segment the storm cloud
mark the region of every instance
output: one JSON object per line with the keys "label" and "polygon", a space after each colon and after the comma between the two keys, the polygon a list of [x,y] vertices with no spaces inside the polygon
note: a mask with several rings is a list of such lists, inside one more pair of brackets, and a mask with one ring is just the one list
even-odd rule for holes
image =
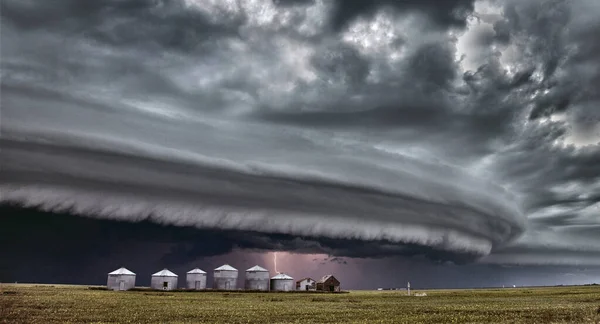
{"label": "storm cloud", "polygon": [[353,257],[379,257],[383,255],[426,255],[436,259],[507,264],[600,264],[600,161],[599,58],[600,8],[595,1],[462,1],[303,1],[100,0],[89,4],[71,0],[55,2],[3,0],[2,4],[1,125],[1,201],[47,211],[134,223],[150,222],[202,231],[247,233],[253,243],[239,243],[235,235],[223,237],[223,246],[268,250],[283,250]]}

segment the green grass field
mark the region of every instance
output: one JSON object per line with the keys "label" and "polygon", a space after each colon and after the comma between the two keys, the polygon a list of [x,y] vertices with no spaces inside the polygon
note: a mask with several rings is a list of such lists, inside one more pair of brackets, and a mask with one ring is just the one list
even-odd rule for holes
{"label": "green grass field", "polygon": [[141,291],[119,292],[89,289],[83,286],[4,284],[0,289],[0,321],[8,323],[600,323],[600,286],[517,289],[453,290],[428,290],[426,297],[405,296],[405,292],[395,291],[355,291],[345,294],[205,292],[159,292]]}

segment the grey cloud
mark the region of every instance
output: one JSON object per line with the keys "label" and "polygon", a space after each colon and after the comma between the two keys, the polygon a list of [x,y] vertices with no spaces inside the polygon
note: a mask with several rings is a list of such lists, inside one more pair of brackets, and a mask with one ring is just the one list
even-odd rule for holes
{"label": "grey cloud", "polygon": [[442,2],[430,0],[420,1],[411,0],[405,1],[383,0],[366,1],[354,0],[338,0],[332,15],[332,24],[335,29],[340,29],[346,26],[356,18],[360,16],[371,15],[378,9],[382,8],[403,11],[412,11],[421,12],[428,16],[435,25],[445,29],[449,26],[456,26],[460,27],[464,26],[466,17],[473,9],[473,0],[450,0]]}
{"label": "grey cloud", "polygon": [[313,56],[311,60],[313,65],[322,75],[326,82],[330,81],[337,83],[342,83],[351,85],[362,84],[367,76],[369,71],[369,62],[361,56],[356,49],[344,44],[338,44],[331,46],[327,46],[322,50],[318,50]]}
{"label": "grey cloud", "polygon": [[[88,5],[63,0],[61,6],[19,1],[2,1],[2,116],[4,180],[3,194],[11,200],[58,210],[71,207],[82,213],[127,219],[146,219],[179,225],[254,230],[257,226],[243,220],[266,213],[264,231],[297,235],[390,240],[395,244],[328,247],[332,254],[351,256],[464,252],[469,257],[486,254],[487,243],[461,245],[444,230],[491,242],[492,253],[485,262],[518,262],[550,263],[567,254],[569,262],[587,262],[600,253],[600,244],[594,240],[600,179],[598,93],[598,34],[600,10],[595,1],[385,1],[361,2],[285,1],[229,2],[175,1],[98,1]],[[383,220],[415,225],[415,235],[382,229]],[[336,232],[336,225],[368,214],[365,224]],[[582,223],[590,229],[576,234],[567,228]],[[317,214],[326,214],[321,224],[306,220]],[[488,183],[499,183],[513,196]],[[303,250],[292,244],[281,249]],[[576,237],[589,238],[587,246]],[[63,194],[51,194],[55,186]],[[526,235],[513,242],[524,229]],[[41,164],[41,157],[54,163]],[[527,221],[519,216],[524,208]]]}
{"label": "grey cloud", "polygon": [[64,0],[50,4],[31,1],[15,1],[9,0],[2,3],[2,15],[6,22],[26,31],[49,30],[57,32],[60,37],[83,37],[113,46],[139,47],[144,46],[148,50],[181,50],[187,52],[210,48],[210,40],[225,35],[236,35],[238,26],[210,22],[206,15],[194,10],[186,10],[184,1],[143,0],[125,1],[102,0],[84,4],[80,1]]}
{"label": "grey cloud", "polygon": [[426,90],[433,91],[446,89],[456,77],[457,72],[455,60],[453,56],[454,52],[447,44],[436,43],[426,44],[417,49],[408,60],[409,73],[418,80],[423,82],[427,86],[431,86]]}
{"label": "grey cloud", "polygon": [[[600,31],[600,26],[598,22],[598,6],[591,1],[583,1],[576,3],[572,3],[564,1],[537,1],[519,2],[509,1],[505,8],[506,15],[502,23],[509,25],[512,34],[518,38],[526,38],[522,49],[529,53],[531,61],[541,63],[542,78],[540,88],[548,92],[543,95],[538,95],[534,101],[534,108],[531,113],[531,118],[535,119],[572,110],[575,115],[581,115],[592,116],[592,124],[600,122],[599,116],[593,116],[593,112],[589,106],[589,102],[598,102],[598,92],[593,85],[598,77],[597,68],[600,64],[596,54],[597,43],[590,33]],[[586,124],[573,119],[575,125]],[[588,66],[582,70],[583,65]]]}
{"label": "grey cloud", "polygon": [[574,147],[562,148],[553,143],[565,133],[558,128],[556,133],[547,133],[531,138],[530,145],[501,153],[496,160],[500,175],[504,175],[513,182],[512,186],[522,192],[527,193],[528,198],[523,205],[527,213],[531,215],[526,235],[510,246],[486,259],[490,262],[525,264],[569,264],[573,263],[596,264],[598,259],[597,252],[600,246],[598,220],[600,201],[599,189],[600,177],[600,152],[597,147],[579,148]]}
{"label": "grey cloud", "polygon": [[[107,23],[107,18],[113,18],[117,21],[119,17],[125,17],[135,14],[144,13],[160,5],[162,1],[145,0],[123,1],[102,0],[91,3],[69,0],[63,0],[54,3],[31,1],[15,1],[9,0],[2,3],[1,9],[4,24],[11,25],[24,32],[30,32],[38,30],[52,31],[59,37],[70,37],[97,32],[102,24]],[[127,32],[134,32],[132,29]]]}
{"label": "grey cloud", "polygon": [[[600,152],[597,145],[598,137],[593,131],[600,121],[590,109],[590,102],[597,102],[593,79],[597,78],[597,67],[600,61],[588,52],[594,48],[595,40],[589,37],[591,30],[598,30],[599,7],[592,1],[571,2],[563,1],[508,1],[504,7],[505,17],[495,24],[503,26],[503,34],[510,34],[508,45],[518,49],[523,55],[516,62],[523,67],[535,66],[534,72],[523,70],[523,79],[517,83],[528,95],[518,100],[524,105],[529,105],[529,121],[522,126],[517,141],[488,158],[498,179],[521,193],[526,213],[530,215],[527,233],[510,247],[501,250],[486,259],[491,262],[526,264],[539,263],[549,264],[596,263],[599,244],[597,240],[598,193]],[[578,116],[585,116],[585,122],[578,120]],[[583,225],[585,230],[573,227]]]}
{"label": "grey cloud", "polygon": [[[85,149],[67,146],[46,135],[45,141],[54,144],[48,145],[3,139],[3,199],[31,206],[41,205],[50,210],[73,209],[78,213],[123,220],[143,220],[153,215],[152,219],[160,223],[213,228],[234,229],[366,240],[380,240],[429,246],[445,251],[485,256],[493,246],[504,244],[520,234],[522,227],[519,210],[511,204],[499,204],[497,198],[505,194],[501,190],[485,184],[478,185],[476,181],[457,171],[404,159],[406,171],[438,175],[429,183],[408,174],[389,173],[380,169],[381,176],[412,186],[399,191],[391,186],[378,186],[347,175],[338,179],[290,170],[278,170],[267,164],[235,164],[224,159],[189,160],[178,162],[174,155],[161,162],[166,156],[152,158],[141,152],[118,153],[113,150],[121,145],[114,143],[99,143],[88,137]],[[487,193],[478,198],[472,188],[456,186],[458,180],[478,186]],[[43,168],[31,162],[44,160]],[[361,226],[349,225],[347,221],[355,222]],[[111,151],[105,151],[105,146],[112,146]],[[437,194],[431,195],[436,187]]]}
{"label": "grey cloud", "polygon": [[510,40],[510,30],[511,30],[510,26],[507,22],[503,20],[499,20],[493,24],[493,28],[495,33],[494,36],[495,40],[502,44],[507,44]]}

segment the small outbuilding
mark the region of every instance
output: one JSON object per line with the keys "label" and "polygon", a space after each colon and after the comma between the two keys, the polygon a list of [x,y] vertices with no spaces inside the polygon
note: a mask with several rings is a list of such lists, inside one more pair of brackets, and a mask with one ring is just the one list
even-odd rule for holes
{"label": "small outbuilding", "polygon": [[271,290],[274,291],[289,291],[293,290],[294,284],[294,279],[291,277],[283,273],[281,273],[271,278],[270,282]]}
{"label": "small outbuilding", "polygon": [[151,288],[159,290],[172,290],[177,289],[178,285],[178,275],[175,274],[167,269],[164,269],[152,275],[151,280]]}
{"label": "small outbuilding", "polygon": [[252,290],[269,291],[269,281],[270,275],[268,270],[257,265],[253,267],[246,270],[245,275],[245,290]]}
{"label": "small outbuilding", "polygon": [[306,277],[298,281],[296,281],[296,290],[303,291],[312,291],[316,290],[316,281],[311,278]]}
{"label": "small outbuilding", "polygon": [[199,268],[194,268],[196,269],[191,270],[186,273],[186,288],[188,289],[195,290],[199,290],[206,289],[207,273]]}
{"label": "small outbuilding", "polygon": [[123,291],[128,290],[134,288],[135,284],[136,274],[125,268],[122,267],[112,272],[108,273],[107,286],[108,290]]}
{"label": "small outbuilding", "polygon": [[339,292],[340,290],[340,282],[332,275],[326,275],[316,282],[316,290],[318,291]]}
{"label": "small outbuilding", "polygon": [[214,276],[213,289],[226,290],[233,290],[237,289],[238,270],[235,268],[227,264],[222,266],[214,269]]}

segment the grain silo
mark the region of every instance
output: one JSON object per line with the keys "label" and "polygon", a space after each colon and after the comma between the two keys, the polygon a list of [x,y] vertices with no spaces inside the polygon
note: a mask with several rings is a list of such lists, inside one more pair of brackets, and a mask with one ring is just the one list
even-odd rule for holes
{"label": "grain silo", "polygon": [[214,276],[213,289],[228,290],[235,290],[237,287],[238,270],[227,264],[222,266],[214,269]]}
{"label": "grain silo", "polygon": [[206,272],[198,268],[194,268],[196,269],[191,270],[186,273],[186,288],[189,289],[197,290],[201,290],[206,288],[206,284],[207,276]]}
{"label": "grain silo", "polygon": [[269,291],[269,279],[270,275],[268,270],[257,265],[253,267],[246,270],[245,275],[245,290],[254,290]]}
{"label": "grain silo", "polygon": [[293,278],[285,274],[281,273],[271,278],[270,282],[271,290],[274,291],[289,291],[293,290],[293,287],[295,287],[294,280]]}
{"label": "grain silo", "polygon": [[121,291],[128,290],[135,287],[136,274],[123,267],[122,267],[108,274],[107,285],[108,290],[119,290]]}
{"label": "grain silo", "polygon": [[159,290],[172,290],[177,289],[178,280],[178,276],[172,272],[166,269],[164,269],[152,275],[151,282],[151,288]]}

